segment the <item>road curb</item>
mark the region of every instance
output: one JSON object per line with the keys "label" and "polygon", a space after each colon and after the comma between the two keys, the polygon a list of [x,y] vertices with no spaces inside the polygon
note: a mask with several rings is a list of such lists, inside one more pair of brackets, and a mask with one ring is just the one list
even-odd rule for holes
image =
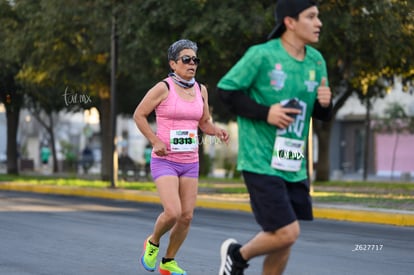
{"label": "road curb", "polygon": [[[103,189],[59,186],[49,186],[11,183],[0,183],[0,190],[26,192],[72,196],[89,197],[150,203],[160,203],[159,197],[155,193],[151,192],[130,190],[112,189]],[[318,205],[313,208],[315,219],[327,219],[345,221],[359,222],[391,225],[400,226],[414,226],[414,213],[406,213],[402,211],[396,211],[357,209],[340,209],[335,207]],[[228,199],[217,199],[212,195],[206,196],[200,195],[197,201],[197,207],[215,209],[231,210],[251,212],[250,204],[247,199],[232,200]]]}

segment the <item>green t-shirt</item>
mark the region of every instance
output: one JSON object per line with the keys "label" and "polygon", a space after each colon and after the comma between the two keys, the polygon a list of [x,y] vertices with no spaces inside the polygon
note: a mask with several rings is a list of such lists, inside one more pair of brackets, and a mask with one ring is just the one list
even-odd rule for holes
{"label": "green t-shirt", "polygon": [[51,154],[49,147],[42,147],[41,150],[40,155],[41,153],[41,158],[42,162],[47,162],[49,160],[50,152]]}
{"label": "green t-shirt", "polygon": [[144,155],[145,161],[146,164],[150,164],[151,160],[151,158],[152,148],[150,147],[146,147],[144,151]]}
{"label": "green t-shirt", "polygon": [[218,83],[219,88],[228,92],[237,90],[245,93],[258,103],[268,106],[278,103],[283,104],[294,97],[299,101],[302,112],[288,128],[283,130],[269,124],[265,121],[246,118],[238,115],[238,134],[239,140],[238,169],[261,174],[279,176],[290,182],[300,181],[307,178],[307,171],[305,151],[308,135],[310,122],[317,94],[317,89],[323,77],[327,78],[326,64],[321,54],[314,48],[306,45],[306,55],[304,61],[299,61],[291,57],[282,46],[280,39],[274,39],[264,43],[250,47],[245,54]]}

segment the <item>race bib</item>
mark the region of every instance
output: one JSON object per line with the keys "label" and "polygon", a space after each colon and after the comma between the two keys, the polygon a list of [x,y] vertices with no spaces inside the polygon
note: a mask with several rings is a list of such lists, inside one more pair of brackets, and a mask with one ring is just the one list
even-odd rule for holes
{"label": "race bib", "polygon": [[277,136],[276,136],[271,163],[271,167],[275,168],[279,170],[296,172],[300,170],[304,156],[304,141]]}
{"label": "race bib", "polygon": [[176,152],[192,152],[197,150],[198,148],[197,135],[197,130],[171,130],[170,133],[170,145],[171,151]]}

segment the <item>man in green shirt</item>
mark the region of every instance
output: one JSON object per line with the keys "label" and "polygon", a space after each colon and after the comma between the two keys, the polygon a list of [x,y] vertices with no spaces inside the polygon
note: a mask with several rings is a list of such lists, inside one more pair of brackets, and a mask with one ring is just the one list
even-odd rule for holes
{"label": "man in green shirt", "polygon": [[282,274],[287,264],[291,246],[295,243],[300,231],[298,220],[313,220],[305,153],[311,118],[330,120],[332,109],[331,92],[328,86],[326,63],[320,52],[307,44],[318,42],[322,24],[318,16],[319,12],[315,2],[310,0],[279,0],[276,9],[276,27],[269,36],[269,41],[249,48],[245,54],[218,83],[218,92],[221,98],[237,116],[239,135],[238,169],[242,171],[250,196],[251,204],[256,220],[263,230],[243,246],[233,239],[226,240],[221,247],[221,263],[219,275],[243,274],[243,270],[248,267],[248,260],[264,254],[263,274]]}

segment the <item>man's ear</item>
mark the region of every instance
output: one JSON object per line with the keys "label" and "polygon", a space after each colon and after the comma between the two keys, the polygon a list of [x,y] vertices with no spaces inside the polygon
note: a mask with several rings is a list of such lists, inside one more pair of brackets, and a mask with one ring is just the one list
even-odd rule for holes
{"label": "man's ear", "polygon": [[292,30],[294,29],[294,25],[295,19],[291,17],[287,16],[284,19],[284,24],[287,30]]}

